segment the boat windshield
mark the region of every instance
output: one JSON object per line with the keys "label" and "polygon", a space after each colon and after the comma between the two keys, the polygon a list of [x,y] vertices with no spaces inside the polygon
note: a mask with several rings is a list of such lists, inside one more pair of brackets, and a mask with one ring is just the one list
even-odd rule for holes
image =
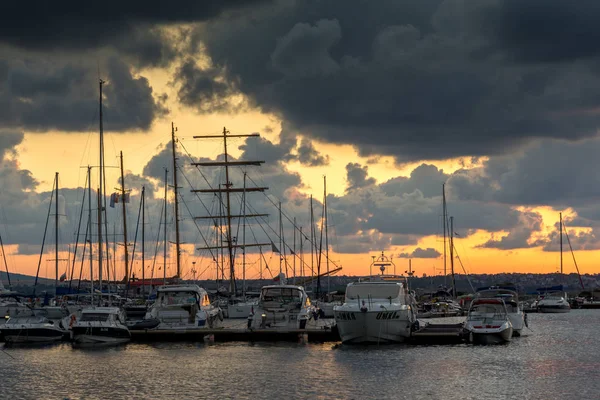
{"label": "boat windshield", "polygon": [[346,298],[350,300],[371,298],[372,299],[394,299],[399,297],[401,286],[394,284],[372,284],[364,283],[366,284],[353,285],[348,287],[346,293]]}
{"label": "boat windshield", "polygon": [[164,292],[159,294],[156,304],[160,306],[169,305],[186,305],[193,304],[197,303],[197,298],[193,292]]}
{"label": "boat windshield", "polygon": [[101,322],[108,321],[109,317],[110,314],[104,313],[83,313],[80,321],[83,321],[87,322],[92,321],[97,321]]}
{"label": "boat windshield", "polygon": [[264,288],[261,294],[262,300],[264,302],[276,302],[285,304],[295,302],[301,303],[303,298],[302,292],[298,289],[294,288]]}

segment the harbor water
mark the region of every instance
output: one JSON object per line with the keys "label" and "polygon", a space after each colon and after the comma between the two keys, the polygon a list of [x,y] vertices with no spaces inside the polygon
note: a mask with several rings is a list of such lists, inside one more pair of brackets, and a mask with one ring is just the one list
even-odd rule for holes
{"label": "harbor water", "polygon": [[4,347],[0,353],[0,398],[13,399],[107,399],[185,398],[208,399],[485,399],[592,399],[600,397],[600,346],[597,341],[600,330],[600,310],[573,310],[565,314],[530,314],[525,335],[506,345],[494,346],[450,345],[400,345],[348,346],[334,343],[316,344],[286,343],[184,343],[128,344],[117,348],[97,349],[74,349],[68,343],[41,347]]}

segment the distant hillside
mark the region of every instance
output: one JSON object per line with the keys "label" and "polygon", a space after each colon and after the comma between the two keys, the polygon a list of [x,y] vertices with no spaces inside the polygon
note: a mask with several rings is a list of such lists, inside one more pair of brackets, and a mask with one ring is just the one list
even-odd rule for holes
{"label": "distant hillside", "polygon": [[[31,276],[22,274],[14,273],[10,273],[10,279],[12,285],[33,285],[35,281],[35,276]],[[38,278],[38,284],[47,285],[54,284],[54,279]],[[0,272],[0,278],[5,286],[7,286],[8,281],[6,272]]]}

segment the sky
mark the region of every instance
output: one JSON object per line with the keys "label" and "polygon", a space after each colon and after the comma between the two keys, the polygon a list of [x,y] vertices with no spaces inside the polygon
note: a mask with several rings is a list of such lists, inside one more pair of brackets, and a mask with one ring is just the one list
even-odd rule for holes
{"label": "sky", "polygon": [[[448,213],[453,219],[455,270],[460,273],[552,273],[560,270],[559,212],[565,225],[563,269],[567,274],[577,270],[568,248],[571,244],[580,273],[597,273],[600,253],[600,137],[600,92],[599,9],[594,1],[530,0],[431,0],[413,1],[223,0],[218,2],[176,1],[167,8],[153,1],[107,2],[101,12],[70,0],[57,4],[12,2],[0,16],[0,228],[8,271],[54,277],[55,212],[52,204],[44,249],[42,245],[55,173],[59,171],[59,274],[71,270],[89,277],[89,266],[81,261],[88,215],[86,166],[92,166],[92,215],[96,214],[99,158],[99,78],[105,81],[102,98],[108,195],[120,188],[119,153],[123,153],[125,184],[131,195],[126,214],[130,254],[136,250],[132,267],[138,277],[142,272],[139,214],[141,187],[145,186],[145,275],[175,275],[171,124],[176,125],[183,277],[216,278],[215,255],[197,247],[215,246],[216,231],[208,221],[193,218],[218,212],[218,197],[191,192],[224,183],[223,170],[211,167],[197,168],[192,162],[223,160],[223,142],[218,139],[193,139],[195,135],[220,135],[225,127],[233,135],[260,133],[260,137],[228,139],[228,151],[233,160],[264,160],[262,167],[233,167],[231,181],[235,188],[251,187],[269,187],[265,194],[246,193],[247,213],[270,214],[244,224],[233,218],[232,233],[237,241],[271,243],[286,255],[282,266],[289,276],[319,262],[310,260],[310,195],[313,199],[315,244],[322,248],[321,270],[327,269],[323,209],[326,176],[329,267],[343,266],[342,275],[366,275],[373,256],[385,251],[403,273],[410,259],[417,275],[444,274],[442,192],[444,184]],[[247,248],[246,278],[279,274],[280,255],[267,245],[261,258],[256,249]],[[111,273],[124,275],[122,213],[119,207],[107,209],[110,250],[116,253]],[[167,223],[162,223],[165,167],[168,171]],[[232,200],[233,213],[243,213],[239,192]],[[238,249],[236,275],[241,278],[243,257]],[[167,263],[163,261],[164,227],[167,231]]]}

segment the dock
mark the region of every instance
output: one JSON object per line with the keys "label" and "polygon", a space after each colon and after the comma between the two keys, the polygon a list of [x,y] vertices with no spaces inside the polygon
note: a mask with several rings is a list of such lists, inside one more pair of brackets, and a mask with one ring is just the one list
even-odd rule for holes
{"label": "dock", "polygon": [[253,342],[266,341],[299,341],[323,343],[326,342],[336,342],[340,340],[336,326],[332,328],[312,329],[258,329],[236,328],[225,328],[207,329],[186,331],[184,330],[131,330],[131,342],[181,341],[203,341],[218,342],[241,341]]}

